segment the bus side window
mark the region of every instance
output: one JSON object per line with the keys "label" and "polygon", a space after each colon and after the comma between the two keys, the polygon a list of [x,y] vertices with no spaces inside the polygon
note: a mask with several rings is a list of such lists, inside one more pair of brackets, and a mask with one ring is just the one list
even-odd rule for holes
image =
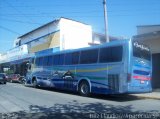
{"label": "bus side window", "polygon": [[118,62],[122,61],[123,51],[123,47],[121,46],[115,46],[117,47],[112,47],[112,61],[114,62]]}
{"label": "bus side window", "polygon": [[69,53],[65,54],[65,65],[71,65],[72,63],[72,53]]}
{"label": "bus side window", "polygon": [[32,58],[32,62],[31,60],[32,64],[34,64],[34,60],[36,59]]}
{"label": "bus side window", "polygon": [[43,59],[43,66],[47,66],[48,62],[48,56],[45,56]]}
{"label": "bus side window", "polygon": [[100,49],[100,53],[99,57],[100,55],[99,62],[101,63],[105,63],[112,62],[111,57],[111,48],[109,47],[105,47],[107,48],[102,48]]}
{"label": "bus side window", "polygon": [[60,54],[59,57],[59,65],[64,65],[64,54]]}
{"label": "bus side window", "polygon": [[72,64],[78,64],[79,62],[79,60],[80,52],[73,52],[72,55]]}
{"label": "bus side window", "polygon": [[72,52],[74,53],[67,53],[65,56],[65,65],[72,65],[80,63],[79,62],[79,54],[81,53],[77,52]]}
{"label": "bus side window", "polygon": [[35,66],[39,66],[39,58],[36,58],[35,64],[37,65]]}
{"label": "bus side window", "polygon": [[40,57],[39,60],[39,66],[43,66],[43,57]]}
{"label": "bus side window", "polygon": [[53,56],[48,56],[48,61],[47,66],[52,66],[53,64]]}
{"label": "bus side window", "polygon": [[86,64],[93,63],[97,63],[98,57],[98,49],[92,49],[94,50],[89,50],[81,51],[81,54],[80,59],[81,57],[80,62],[82,64]]}
{"label": "bus side window", "polygon": [[58,65],[59,57],[59,55],[54,55],[53,65]]}
{"label": "bus side window", "polygon": [[100,55],[99,62],[102,63],[117,62],[120,62],[122,60],[123,48],[122,46],[113,46],[115,47],[111,47],[101,48],[100,50],[100,54],[99,57]]}
{"label": "bus side window", "polygon": [[64,54],[59,54],[61,55],[54,55],[54,57],[53,64],[56,65],[63,65],[64,63]]}

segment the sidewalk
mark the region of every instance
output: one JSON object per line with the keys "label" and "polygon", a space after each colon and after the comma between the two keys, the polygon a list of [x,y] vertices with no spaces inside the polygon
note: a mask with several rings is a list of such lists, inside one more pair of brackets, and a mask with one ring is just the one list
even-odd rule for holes
{"label": "sidewalk", "polygon": [[130,94],[136,96],[140,98],[145,98],[152,99],[156,99],[160,100],[160,89],[156,89],[154,90],[150,93],[138,94]]}

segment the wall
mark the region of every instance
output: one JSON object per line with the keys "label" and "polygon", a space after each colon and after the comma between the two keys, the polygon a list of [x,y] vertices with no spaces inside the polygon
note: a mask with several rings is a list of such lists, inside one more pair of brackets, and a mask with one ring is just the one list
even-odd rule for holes
{"label": "wall", "polygon": [[38,28],[27,34],[22,37],[21,38],[21,44],[25,44],[27,43],[29,50],[30,54],[31,53],[43,50],[50,48],[54,48],[54,47],[58,48],[59,46],[60,50],[71,49],[73,49],[78,48],[85,47],[89,46],[88,42],[92,42],[92,30],[91,26],[75,21],[69,19],[63,18],[61,18],[55,22],[51,23],[49,23],[45,26],[40,26],[42,27]]}
{"label": "wall", "polygon": [[160,31],[160,25],[145,25],[147,26],[143,25],[145,26],[137,26],[137,33],[138,35],[143,34],[150,33],[151,32]]}
{"label": "wall", "polygon": [[146,44],[150,47],[152,54],[159,53],[160,53],[160,38],[156,38],[158,39],[153,39],[147,40],[143,43]]}
{"label": "wall", "polygon": [[84,47],[90,46],[88,45],[90,44],[87,44],[92,42],[92,29],[90,25],[83,24],[79,22],[74,21],[62,18],[61,17],[60,24],[60,50],[70,49],[74,49]]}
{"label": "wall", "polygon": [[59,26],[58,22],[54,22],[52,23],[51,23],[47,25],[32,32],[27,35],[22,37],[21,39],[20,37],[21,41],[21,45],[32,41],[37,39],[41,39],[39,38],[46,36],[48,33],[48,35],[57,31],[59,31]]}
{"label": "wall", "polygon": [[156,53],[158,54],[153,54],[152,57],[152,64],[153,68],[152,81],[152,85],[153,89],[158,88],[160,88],[160,53]]}
{"label": "wall", "polygon": [[31,42],[29,48],[30,46],[29,51],[31,53],[47,49],[49,48],[58,47],[60,46],[60,35],[59,34],[61,33],[58,32],[56,32],[48,36],[44,37],[41,38],[41,39]]}
{"label": "wall", "polygon": [[56,32],[56,33],[52,35],[50,45],[49,43],[49,48],[58,47],[60,47],[60,32]]}

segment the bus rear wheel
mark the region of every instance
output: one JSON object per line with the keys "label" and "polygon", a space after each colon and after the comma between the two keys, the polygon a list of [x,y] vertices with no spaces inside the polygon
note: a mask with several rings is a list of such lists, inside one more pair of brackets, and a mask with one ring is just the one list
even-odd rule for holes
{"label": "bus rear wheel", "polygon": [[85,96],[86,97],[90,95],[90,89],[89,85],[87,81],[84,81],[80,83],[79,87],[79,91],[80,95]]}

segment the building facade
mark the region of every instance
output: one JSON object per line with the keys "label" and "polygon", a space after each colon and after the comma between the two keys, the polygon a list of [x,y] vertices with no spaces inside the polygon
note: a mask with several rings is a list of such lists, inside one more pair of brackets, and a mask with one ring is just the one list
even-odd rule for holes
{"label": "building facade", "polygon": [[15,42],[15,45],[13,46],[18,46],[22,45],[27,44],[29,51],[29,53],[31,53],[43,50],[50,48],[54,48],[56,51],[59,50],[73,49],[82,47],[86,47],[89,46],[88,42],[92,42],[92,29],[90,25],[85,24],[72,20],[64,18],[60,18],[44,25],[25,34],[19,37],[18,38]]}

